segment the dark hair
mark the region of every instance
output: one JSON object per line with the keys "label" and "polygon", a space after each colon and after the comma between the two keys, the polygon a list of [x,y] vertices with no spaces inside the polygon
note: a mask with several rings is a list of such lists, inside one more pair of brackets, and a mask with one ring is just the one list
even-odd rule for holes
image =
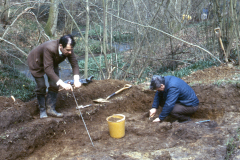
{"label": "dark hair", "polygon": [[154,74],[151,80],[150,89],[154,90],[161,87],[161,84],[165,85],[165,80],[163,76],[155,75]]}
{"label": "dark hair", "polygon": [[69,42],[70,40],[71,43],[70,44],[73,48],[75,45],[76,44],[74,39],[72,35],[70,34],[67,35],[65,35],[60,38],[59,43],[60,44],[62,44],[63,48],[65,48]]}

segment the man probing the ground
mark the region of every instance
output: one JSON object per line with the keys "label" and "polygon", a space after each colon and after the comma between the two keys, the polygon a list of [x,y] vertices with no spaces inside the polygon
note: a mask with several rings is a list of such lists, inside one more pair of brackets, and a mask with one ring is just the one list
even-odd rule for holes
{"label": "man probing the ground", "polygon": [[153,122],[160,122],[164,120],[168,115],[170,115],[174,118],[175,118],[180,122],[186,122],[191,120],[189,115],[191,115],[197,111],[199,103],[199,101],[195,93],[191,87],[185,82],[181,79],[173,76],[165,76],[163,77],[158,75],[154,75],[151,80],[150,89],[155,90],[157,90],[155,94],[154,100],[152,105],[152,109],[150,111],[150,117],[153,117],[156,113],[156,111],[161,103],[164,104],[161,112],[158,118],[154,119]]}
{"label": "man probing the ground", "polygon": [[[57,40],[53,40],[45,42],[32,50],[29,54],[27,60],[30,71],[34,78],[36,82],[36,88],[35,93],[36,93],[40,111],[40,118],[45,118],[49,115],[57,117],[63,117],[63,113],[58,113],[55,109],[56,105],[58,90],[60,86],[67,90],[72,90],[71,84],[64,83],[59,77],[59,71],[58,64],[63,62],[67,57],[72,67],[74,78],[74,87],[79,87],[82,85],[79,81],[79,67],[75,56],[73,52],[73,48],[76,44],[72,35],[66,35]],[[48,93],[45,99],[46,92],[46,88],[47,88],[45,83],[44,74],[46,74],[48,78],[49,87],[48,88]]]}

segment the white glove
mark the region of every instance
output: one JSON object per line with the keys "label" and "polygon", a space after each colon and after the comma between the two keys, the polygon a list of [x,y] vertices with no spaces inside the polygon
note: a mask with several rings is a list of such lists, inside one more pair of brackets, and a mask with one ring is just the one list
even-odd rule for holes
{"label": "white glove", "polygon": [[57,85],[59,85],[65,89],[66,90],[73,90],[72,86],[70,85],[72,84],[65,83],[60,79],[57,83]]}
{"label": "white glove", "polygon": [[150,112],[149,116],[151,117],[155,117],[154,116],[156,113],[156,108],[152,108],[149,112]]}
{"label": "white glove", "polygon": [[79,81],[79,75],[74,75],[74,87],[78,88],[79,86],[80,88],[81,84]]}

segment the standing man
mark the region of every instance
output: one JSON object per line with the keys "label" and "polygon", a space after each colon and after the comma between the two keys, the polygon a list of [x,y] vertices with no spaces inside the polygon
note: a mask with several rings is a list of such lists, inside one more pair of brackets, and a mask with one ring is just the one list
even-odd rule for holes
{"label": "standing man", "polygon": [[164,120],[168,115],[170,115],[175,118],[178,119],[179,122],[183,122],[190,121],[190,115],[191,115],[197,111],[199,103],[199,101],[195,93],[191,87],[185,82],[181,79],[173,76],[167,76],[163,77],[158,75],[154,75],[151,80],[150,89],[158,91],[155,94],[154,100],[152,105],[152,109],[150,111],[150,117],[152,117],[155,115],[160,103],[165,105],[160,105],[163,107],[161,113],[158,118],[152,121],[155,122],[160,122]]}
{"label": "standing man", "polygon": [[[32,50],[29,54],[27,58],[29,69],[31,73],[35,79],[37,85],[35,92],[36,93],[40,111],[40,118],[46,118],[47,114],[52,116],[59,117],[63,117],[63,113],[59,113],[55,110],[59,86],[60,86],[67,90],[72,90],[72,86],[69,84],[63,82],[59,77],[59,71],[58,64],[68,58],[69,61],[72,67],[74,78],[74,87],[79,87],[82,85],[79,81],[79,67],[75,56],[73,52],[73,48],[76,44],[72,35],[66,35],[57,40],[53,40],[45,42]],[[48,78],[49,85],[48,92],[45,99],[46,92],[46,88],[47,88],[45,83],[44,74],[46,74]]]}

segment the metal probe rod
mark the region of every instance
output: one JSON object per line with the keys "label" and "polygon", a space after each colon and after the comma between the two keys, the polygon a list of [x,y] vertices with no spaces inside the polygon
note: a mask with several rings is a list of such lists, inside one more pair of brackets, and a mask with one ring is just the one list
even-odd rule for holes
{"label": "metal probe rod", "polygon": [[[81,112],[80,109],[79,107],[79,109],[80,115],[84,124],[89,137],[92,144],[94,146],[93,142],[92,141],[91,137],[89,133],[86,125]],[[72,89],[72,93],[76,103],[76,104],[78,108],[78,104],[75,97],[73,90]]]}

